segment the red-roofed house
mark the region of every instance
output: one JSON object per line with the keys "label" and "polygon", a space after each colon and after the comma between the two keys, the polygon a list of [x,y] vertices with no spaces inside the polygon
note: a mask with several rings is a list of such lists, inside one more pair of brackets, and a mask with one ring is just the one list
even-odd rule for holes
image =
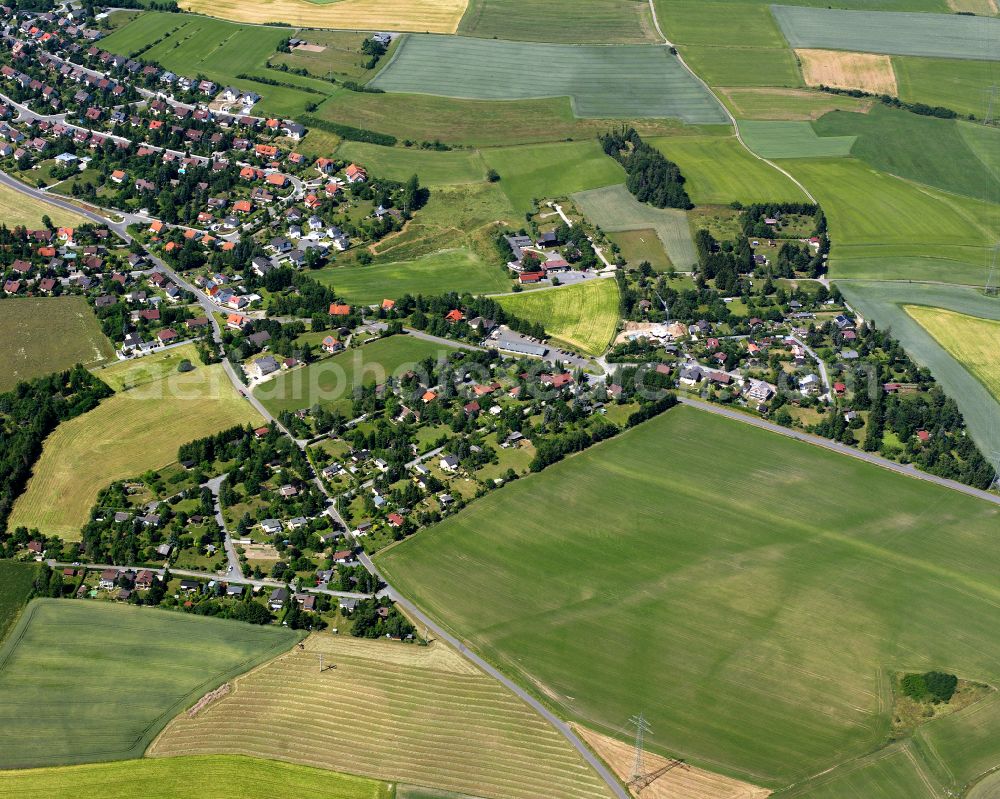
{"label": "red-roofed house", "polygon": [[329,308],[329,314],[332,316],[348,316],[351,312],[351,307],[347,304],[332,303]]}

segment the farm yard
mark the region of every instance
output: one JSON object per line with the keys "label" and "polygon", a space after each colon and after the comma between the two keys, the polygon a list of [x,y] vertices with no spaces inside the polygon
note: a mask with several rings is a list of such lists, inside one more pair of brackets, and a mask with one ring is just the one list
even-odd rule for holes
{"label": "farm yard", "polygon": [[[646,742],[651,750],[763,786],[776,789],[883,745],[889,728],[886,670],[946,667],[967,678],[997,684],[996,599],[992,563],[1000,512],[996,506],[697,410],[681,407],[478,501],[472,508],[378,556],[378,565],[398,590],[571,717],[597,731],[628,738],[625,720],[639,704],[655,732]],[[988,757],[1000,755],[995,736],[984,737],[976,715],[994,724],[997,704],[992,698],[921,728],[955,776],[948,787],[971,780]],[[568,524],[552,526],[550,509],[557,505]],[[663,674],[671,674],[670,691],[663,690]]]}
{"label": "farm yard", "polygon": [[618,318],[620,297],[617,282],[612,279],[592,279],[569,286],[501,296],[497,298],[504,309],[523,319],[542,324],[552,337],[554,344],[562,344],[588,355],[598,356],[606,350],[616,330]]}
{"label": "farm yard", "polygon": [[683,211],[668,208],[660,209],[638,202],[622,183],[605,188],[576,193],[571,197],[583,215],[592,223],[606,232],[615,232],[653,228],[659,237],[674,267],[680,270],[688,270],[696,263],[696,256],[687,219]]}
{"label": "farm yard", "polygon": [[271,414],[276,415],[285,410],[293,411],[318,404],[349,416],[354,389],[364,385],[382,383],[389,376],[399,377],[408,370],[419,368],[420,362],[428,358],[436,359],[450,348],[444,345],[407,335],[399,335],[379,340],[359,348],[349,349],[324,360],[318,361],[303,368],[284,373],[254,389],[254,395]]}
{"label": "farm yard", "polygon": [[304,799],[329,799],[332,795],[339,799],[390,799],[391,793],[387,785],[378,781],[276,761],[238,756],[195,756],[155,760],[149,759],[38,769],[0,771],[6,795],[18,799],[43,799],[73,793],[87,796],[100,794],[105,799],[131,799],[137,795],[152,799],[201,799],[205,794],[205,785],[211,785],[213,793],[239,799],[268,799],[279,793],[288,793]]}
{"label": "farm yard", "polygon": [[77,540],[99,491],[114,481],[136,476],[150,469],[160,468],[174,461],[179,445],[239,424],[260,423],[260,417],[233,388],[221,365],[197,366],[194,370],[183,374],[176,373],[133,390],[120,392],[101,402],[98,407],[59,426],[45,441],[41,457],[36,463],[26,491],[16,501],[9,522],[11,527],[22,525],[62,536],[65,540]]}
{"label": "farm yard", "polygon": [[272,23],[309,27],[348,29],[352,30],[427,31],[442,33],[454,33],[466,8],[466,0],[339,0],[335,2],[318,2],[314,0],[261,0],[249,4],[240,0],[183,0],[180,4],[184,10],[262,26]]}
{"label": "farm yard", "polygon": [[0,768],[24,768],[137,758],[163,726],[182,709],[222,683],[291,647],[298,637],[293,631],[276,626],[265,627],[166,611],[101,602],[36,599],[30,604],[0,651]]}
{"label": "farm yard", "polygon": [[5,299],[0,304],[0,338],[5,344],[0,354],[0,392],[9,391],[19,382],[70,368],[78,363],[93,367],[114,358],[114,347],[101,330],[99,322],[83,297],[67,296]]}
{"label": "farm yard", "polygon": [[597,46],[547,44],[429,35],[411,35],[398,47],[394,60],[371,81],[370,85],[388,92],[428,94],[455,98],[508,100],[568,96],[572,99],[574,113],[580,117],[676,117],[690,124],[725,124],[728,118],[713,96],[699,83],[661,46]]}
{"label": "farm yard", "polygon": [[473,251],[463,248],[455,248],[425,255],[410,261],[390,262],[369,265],[335,266],[328,267],[314,274],[318,281],[332,285],[340,296],[351,302],[361,304],[374,304],[386,299],[395,299],[406,294],[438,295],[450,291],[476,293],[494,293],[509,290],[510,282],[500,265],[486,263]]}
{"label": "farm yard", "polygon": [[772,11],[788,43],[794,48],[826,49],[899,55],[980,60],[1000,60],[1000,52],[995,45],[1000,32],[1000,19],[961,15],[831,9],[775,5]]}
{"label": "farm yard", "polygon": [[[384,641],[369,641],[320,633],[307,638],[304,651],[297,649],[235,681],[233,691],[192,718],[182,715],[172,721],[147,752],[153,758],[211,752],[272,757],[436,789],[420,795],[439,797],[441,790],[499,799],[531,799],[543,795],[557,799],[606,798],[607,789],[561,736],[526,705],[440,642],[424,647]],[[328,668],[319,671],[320,652]]]}
{"label": "farm yard", "polygon": [[551,0],[541,3],[530,0],[471,0],[457,31],[462,35],[492,38],[577,44],[637,44],[660,41],[656,34],[648,4],[634,0],[591,0],[584,5],[572,0]]}

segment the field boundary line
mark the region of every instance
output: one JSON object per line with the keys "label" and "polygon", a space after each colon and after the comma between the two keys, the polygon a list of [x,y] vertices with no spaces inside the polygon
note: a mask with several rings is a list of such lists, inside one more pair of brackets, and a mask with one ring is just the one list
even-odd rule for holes
{"label": "field boundary line", "polygon": [[654,0],[648,0],[655,27],[666,46],[673,48],[676,52],[676,57],[684,68],[701,84],[724,110],[734,128],[736,137],[742,146],[755,158],[767,164],[791,180],[807,197],[811,203],[818,205],[818,201],[808,188],[790,173],[772,161],[759,155],[747,145],[743,138],[738,124],[735,117],[730,110],[719,98],[714,91],[686,62],[678,49],[663,33],[657,17]]}

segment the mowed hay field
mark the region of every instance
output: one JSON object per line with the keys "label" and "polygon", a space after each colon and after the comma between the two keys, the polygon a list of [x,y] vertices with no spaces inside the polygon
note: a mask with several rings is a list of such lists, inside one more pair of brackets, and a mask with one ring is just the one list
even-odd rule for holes
{"label": "mowed hay field", "polygon": [[633,230],[654,229],[659,237],[673,265],[679,270],[690,270],[695,264],[697,259],[686,214],[678,209],[659,209],[636,200],[623,184],[572,194],[572,200],[588,221],[606,232],[616,232]]}
{"label": "mowed hay field", "polygon": [[905,307],[906,312],[933,336],[935,340],[982,382],[993,396],[1000,402],[1000,321],[978,318],[942,309],[911,305]]}
{"label": "mowed hay field", "polygon": [[541,324],[552,338],[554,344],[562,344],[588,355],[598,356],[606,350],[615,333],[619,316],[620,296],[616,279],[596,278],[564,287],[531,291],[497,297],[497,301],[508,311],[518,317]]}
{"label": "mowed hay field", "polygon": [[826,86],[845,89],[856,89],[875,94],[898,95],[898,88],[890,56],[867,53],[857,53],[809,49],[799,49],[795,51],[799,60],[805,82],[810,86]]}
{"label": "mowed hay field", "polygon": [[4,640],[6,634],[17,619],[26,602],[32,590],[33,582],[39,571],[38,565],[34,563],[24,563],[7,560],[0,560],[0,643]]}
{"label": "mowed hay field", "polygon": [[1000,62],[994,61],[909,57],[893,57],[893,63],[901,99],[911,102],[922,102],[932,106],[943,106],[952,109],[961,114],[972,114],[981,119],[986,113],[986,93],[991,85],[1000,81]]}
{"label": "mowed hay field", "polygon": [[430,254],[408,261],[339,267],[332,266],[312,274],[314,278],[335,287],[338,294],[350,302],[361,304],[381,303],[383,299],[396,299],[406,294],[438,295],[451,291],[476,294],[508,291],[511,284],[505,269],[496,264],[488,264],[474,252],[464,248],[455,248]]}
{"label": "mowed hay field", "polygon": [[[993,562],[1000,553],[1000,507],[706,412],[682,406],[534,476],[519,480],[375,559],[389,581],[412,601],[582,725],[629,740],[626,718],[640,706],[655,732],[646,739],[651,750],[766,787],[778,788],[872,750],[887,740],[889,725],[888,672],[937,668],[995,685],[1000,676],[1000,642],[991,633],[1000,621]],[[975,756],[950,749],[942,760],[958,774],[973,771],[986,752],[1000,765],[1000,739],[978,740]],[[979,731],[968,711],[948,717],[960,730]]]}
{"label": "mowed hay field", "polygon": [[5,185],[0,185],[0,219],[11,229],[19,226],[36,229],[42,226],[42,217],[48,215],[55,226],[77,226],[87,221],[80,215],[60,209],[40,200],[35,199]]}
{"label": "mowed hay field", "polygon": [[660,41],[656,33],[648,3],[643,0],[589,0],[585,4],[572,0],[547,0],[541,3],[534,0],[469,0],[468,8],[458,29],[460,34],[488,38],[582,44],[634,44]]}
{"label": "mowed hay field", "polygon": [[[542,796],[558,799],[608,797],[607,789],[560,734],[525,704],[444,645],[436,642],[427,647],[316,634],[306,640],[304,650],[297,649],[235,681],[233,691],[192,718],[182,715],[172,721],[147,751],[153,757],[208,753],[243,754],[276,758],[400,782],[498,799],[531,799]],[[320,652],[327,670],[318,671]]]}
{"label": "mowed hay field", "polygon": [[426,31],[442,33],[454,33],[466,9],[466,0],[339,0],[335,2],[313,2],[309,0],[259,0],[249,3],[238,0],[183,0],[180,4],[184,10],[252,24],[283,23],[296,26],[366,30],[409,31]]}
{"label": "mowed hay field", "polygon": [[336,157],[361,164],[380,177],[402,182],[417,174],[423,186],[433,186],[480,182],[485,180],[486,166],[479,152],[472,150],[459,150],[441,151],[399,147],[387,147],[360,142],[344,141],[338,147],[335,153]]}
{"label": "mowed hay field", "polygon": [[1000,32],[1000,19],[962,15],[830,9],[775,5],[772,11],[788,43],[794,48],[824,49],[943,58],[1000,60],[1000,49],[996,45]]}
{"label": "mowed hay field", "polygon": [[862,112],[871,107],[873,101],[824,93],[814,90],[759,87],[730,87],[717,89],[719,95],[737,119],[805,121],[816,119],[833,110],[857,111]]}
{"label": "mowed hay field", "polygon": [[100,325],[85,298],[76,296],[61,297],[11,298],[0,301],[0,338],[4,343],[0,356],[0,392],[9,390],[22,380],[28,380],[72,367],[78,363],[93,366],[114,358],[114,348],[101,329]]}
{"label": "mowed hay field", "polygon": [[195,756],[169,759],[146,759],[43,769],[0,771],[5,796],[14,799],[47,799],[61,795],[100,796],[104,799],[134,799],[137,795],[149,799],[204,799],[208,785],[212,795],[232,799],[270,799],[276,796],[291,796],[317,799],[390,799],[391,792],[386,784],[373,780],[283,762],[238,756]]}
{"label": "mowed hay field", "polygon": [[152,738],[173,716],[215,687],[289,648],[298,639],[293,631],[277,626],[266,627],[155,609],[103,602],[41,599],[31,602],[0,652],[0,768],[26,768],[140,757]]}
{"label": "mowed hay field", "polygon": [[261,422],[261,418],[233,388],[220,363],[212,366],[197,366],[193,372],[177,374],[110,397],[93,410],[58,426],[46,440],[25,492],[17,499],[9,520],[10,527],[22,525],[76,541],[99,491],[115,480],[136,476],[147,470],[160,468],[174,461],[179,445],[233,426]]}
{"label": "mowed hay field", "polygon": [[728,137],[667,137],[648,139],[649,143],[678,165],[687,180],[685,187],[694,204],[727,204],[737,201],[747,204],[755,202],[801,202],[807,199],[804,193],[786,176],[773,167],[751,155],[735,137],[729,136]]}
{"label": "mowed hay field", "polygon": [[426,94],[457,98],[506,100],[570,96],[576,117],[676,117],[690,124],[725,124],[729,119],[713,96],[663,46],[647,45],[598,46],[518,42],[457,36],[410,35],[398,47],[393,60],[368,84],[388,92]]}

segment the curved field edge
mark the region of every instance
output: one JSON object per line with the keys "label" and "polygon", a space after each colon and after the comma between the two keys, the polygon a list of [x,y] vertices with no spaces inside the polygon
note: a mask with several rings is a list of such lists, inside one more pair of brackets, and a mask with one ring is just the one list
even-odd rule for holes
{"label": "curved field edge", "polygon": [[[518,482],[375,559],[388,580],[423,609],[562,714],[604,734],[628,739],[626,720],[640,702],[655,731],[650,748],[710,770],[777,789],[884,745],[889,732],[887,670],[945,667],[972,679],[995,680],[995,664],[979,645],[997,619],[997,597],[981,547],[993,550],[1000,509],[955,492],[730,420],[683,406]],[[897,617],[903,609],[921,608],[925,624],[910,626]],[[946,759],[955,769],[975,771],[959,748]],[[997,741],[981,740],[980,755],[1000,760]],[[968,713],[955,713],[953,729],[966,734]],[[457,601],[455,592],[478,597],[476,603]],[[936,746],[947,728],[937,724]],[[660,677],[671,674],[667,692]]]}
{"label": "curved field edge", "polygon": [[100,796],[104,799],[134,799],[137,795],[150,799],[201,799],[206,796],[206,786],[211,786],[212,796],[227,796],[233,799],[268,799],[277,795],[304,797],[310,799],[390,799],[392,792],[386,784],[375,780],[277,761],[234,755],[206,755],[153,760],[148,759],[37,769],[0,771],[0,780],[6,796],[18,799],[47,799],[59,795]]}
{"label": "curved field edge", "polygon": [[[67,765],[141,757],[149,744],[172,718],[213,689],[286,652],[303,635],[284,628],[258,628],[242,623],[163,610],[83,600],[37,598],[30,602],[0,650],[0,708],[5,708],[4,723],[0,729],[0,764],[16,768]],[[166,635],[181,632],[186,643],[195,626],[207,634],[201,643],[210,644],[212,627],[230,634],[241,633],[240,646],[246,650],[246,656],[203,679],[164,705],[155,716],[139,720],[139,733],[115,751],[82,751],[73,741],[89,742],[109,737],[102,719],[87,717],[109,702],[116,718],[115,730],[126,721],[137,698],[120,694],[126,676],[134,678],[158,665],[138,650],[147,636],[161,646]],[[13,740],[10,728],[17,711],[5,673],[20,656],[40,663],[45,690],[32,701],[28,715],[37,714],[45,730],[46,747],[21,737]],[[99,650],[115,633],[114,618],[139,615],[154,623],[144,625],[141,637],[119,640],[113,654]],[[61,645],[52,651],[41,648],[29,650],[32,623],[43,625]],[[96,694],[87,692],[86,678],[99,672],[117,681],[110,686],[102,685]],[[82,639],[88,639],[86,657],[74,661],[72,667],[65,661],[75,635],[78,648]],[[253,652],[251,638],[276,641]],[[17,701],[21,703],[29,686],[22,684],[17,687]],[[78,708],[73,714],[54,712],[57,707],[64,710],[73,703]],[[160,669],[176,669],[176,663],[159,662]],[[70,669],[74,679],[57,682]],[[59,611],[54,618],[40,619],[52,610]],[[236,638],[228,638],[230,646],[236,646]],[[144,691],[142,696],[148,703],[150,695]]]}

